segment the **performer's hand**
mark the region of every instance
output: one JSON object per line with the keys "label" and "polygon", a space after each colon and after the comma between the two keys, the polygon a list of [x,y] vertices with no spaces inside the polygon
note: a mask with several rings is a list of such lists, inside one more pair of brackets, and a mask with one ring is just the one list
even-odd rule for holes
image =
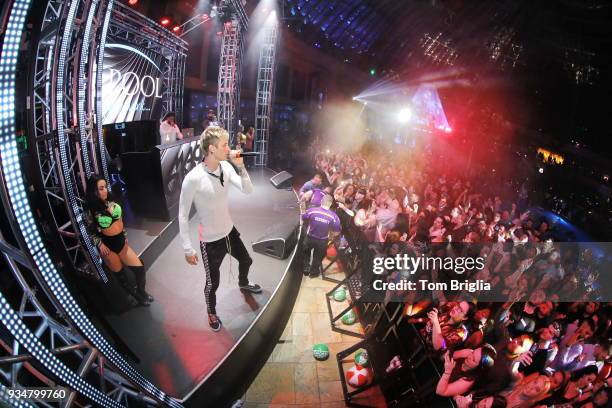
{"label": "performer's hand", "polygon": [[240,157],[236,158],[236,155],[242,151],[240,150],[231,150],[229,156],[229,160],[233,163],[238,167],[244,167],[244,161],[243,157]]}
{"label": "performer's hand", "polygon": [[192,255],[185,255],[185,258],[188,264],[189,263],[191,265],[197,265],[198,263],[198,258],[196,254]]}
{"label": "performer's hand", "polygon": [[111,251],[110,250],[104,243],[100,243],[99,248],[99,250],[102,256],[107,256],[109,255]]}

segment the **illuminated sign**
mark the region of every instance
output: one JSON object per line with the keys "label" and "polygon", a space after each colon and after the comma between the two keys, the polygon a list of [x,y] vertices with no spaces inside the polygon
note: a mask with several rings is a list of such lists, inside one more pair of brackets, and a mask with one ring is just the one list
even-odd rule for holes
{"label": "illuminated sign", "polygon": [[139,120],[159,119],[161,115],[161,109],[164,92],[164,84],[162,80],[162,68],[166,63],[166,59],[158,53],[132,45],[120,43],[107,43],[105,47],[104,65],[102,75],[102,123],[107,124]]}

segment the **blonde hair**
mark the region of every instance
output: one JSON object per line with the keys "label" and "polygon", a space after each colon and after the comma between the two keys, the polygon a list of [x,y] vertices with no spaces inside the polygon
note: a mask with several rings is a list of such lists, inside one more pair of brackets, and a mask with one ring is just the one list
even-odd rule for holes
{"label": "blonde hair", "polygon": [[220,127],[216,126],[208,126],[202,133],[200,137],[200,146],[202,157],[206,157],[208,155],[209,145],[217,146],[219,140],[223,139],[228,140],[229,136],[228,132],[224,129]]}
{"label": "blonde hair", "polygon": [[[513,390],[507,393],[503,394],[506,398],[508,408],[528,408],[533,406],[538,402],[549,396],[552,387],[552,383],[550,379],[544,375],[540,375],[535,373],[523,378],[519,384],[517,384]],[[540,376],[545,377],[546,383],[544,387],[537,396],[530,397],[523,394],[523,390],[526,384],[533,381],[537,381]]]}

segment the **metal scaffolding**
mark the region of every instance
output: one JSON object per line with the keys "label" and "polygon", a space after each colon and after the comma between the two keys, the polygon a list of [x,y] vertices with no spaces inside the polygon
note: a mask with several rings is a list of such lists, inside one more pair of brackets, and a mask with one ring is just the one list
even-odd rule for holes
{"label": "metal scaffolding", "polygon": [[230,145],[235,146],[235,132],[237,128],[240,108],[241,70],[242,66],[243,46],[243,42],[244,34],[248,27],[248,18],[240,0],[222,0],[220,6],[221,9],[229,10],[230,15],[229,20],[224,23],[219,70],[217,99],[218,107],[218,119],[228,132],[230,136]]}
{"label": "metal scaffolding", "polygon": [[[0,335],[4,352],[0,360],[4,365],[0,369],[0,398],[6,395],[6,387],[19,385],[22,370],[27,370],[45,385],[55,384],[67,386],[74,391],[62,406],[70,406],[78,396],[79,401],[104,406],[121,407],[131,402],[178,407],[182,406],[143,377],[89,319],[68,288],[65,275],[75,271],[106,281],[98,253],[86,229],[83,204],[86,178],[94,171],[100,172],[104,148],[99,132],[94,131],[94,112],[98,112],[100,81],[96,66],[101,69],[106,36],[113,0],[48,0],[40,25],[32,34],[31,69],[28,79],[28,128],[30,156],[38,160],[33,172],[22,166],[15,141],[15,109],[12,101],[1,106],[4,119],[0,124],[0,198],[14,237],[9,241],[0,235],[0,250],[19,287],[3,288],[0,294]],[[0,88],[13,94],[17,86],[17,53],[12,51],[22,36],[25,18],[31,6],[29,0],[15,0],[4,5],[9,29],[2,39],[0,61],[6,75],[0,76]],[[181,112],[183,72],[179,54],[167,78],[176,97],[166,108]],[[46,201],[29,202],[37,199],[36,191],[45,197]],[[175,37],[175,45],[187,48],[183,41]],[[150,42],[160,42],[156,36]]]}
{"label": "metal scaffolding", "polygon": [[263,43],[260,50],[257,77],[255,124],[255,152],[261,153],[256,158],[255,162],[256,166],[268,166],[268,159],[270,124],[272,116],[272,104],[274,89],[275,60],[278,31],[278,21],[275,19],[267,22],[266,24]]}
{"label": "metal scaffolding", "polygon": [[241,74],[242,40],[242,35],[238,20],[236,19],[224,24],[219,71],[217,99],[218,103],[218,119],[220,122],[230,134],[230,146],[234,145],[235,130],[237,129],[237,119],[239,115]]}

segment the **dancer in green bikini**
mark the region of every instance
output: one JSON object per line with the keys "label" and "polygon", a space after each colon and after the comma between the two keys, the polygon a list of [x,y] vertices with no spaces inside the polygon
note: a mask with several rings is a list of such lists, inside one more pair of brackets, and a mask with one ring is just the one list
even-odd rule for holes
{"label": "dancer in green bikini", "polygon": [[[108,268],[115,273],[123,287],[135,298],[139,305],[147,306],[155,299],[145,291],[146,275],[142,261],[128,244],[122,219],[122,209],[120,205],[113,201],[107,186],[106,180],[102,177],[95,175],[88,180],[87,193],[87,204],[90,216],[90,232],[94,243],[98,248],[103,260]],[[123,270],[125,265],[133,271],[136,282],[136,288],[129,283]]]}

